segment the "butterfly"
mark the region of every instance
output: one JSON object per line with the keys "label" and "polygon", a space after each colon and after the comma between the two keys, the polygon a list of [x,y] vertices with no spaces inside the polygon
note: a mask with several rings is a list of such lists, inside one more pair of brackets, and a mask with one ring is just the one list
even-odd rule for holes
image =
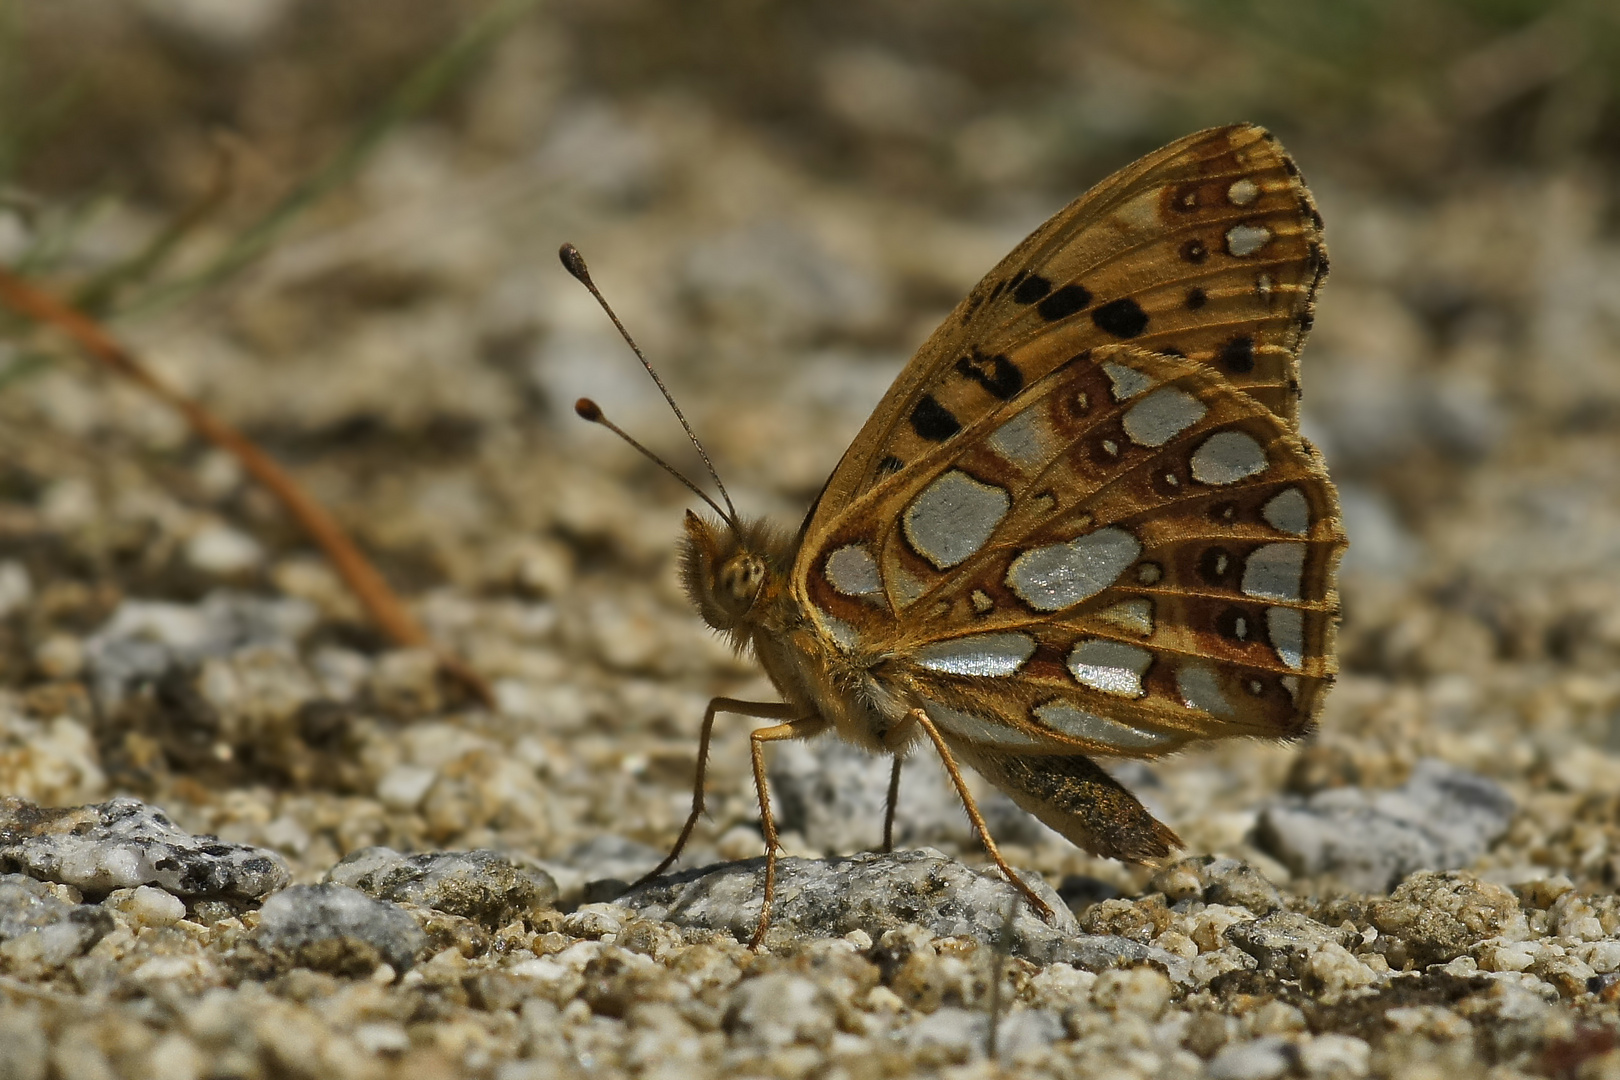
{"label": "butterfly", "polygon": [[[719,515],[718,522],[687,511],[681,557],[683,584],[704,621],[761,664],[782,698],[778,703],[714,698],[703,717],[692,811],[670,853],[643,881],[673,866],[704,809],[704,773],[715,716],[728,712],[778,722],[753,731],[750,746],[766,847],[765,893],[753,944],[761,943],[771,919],[778,841],[765,781],[765,744],[830,732],[874,752],[894,755],[884,839],[890,845],[901,758],[918,744],[937,751],[990,857],[1038,912],[1052,911],[1003,859],[961,775],[966,764],[1067,840],[1098,855],[1151,863],[1181,842],[1092,757],[1156,758],[1198,741],[1242,736],[1291,740],[1307,734],[1335,675],[1336,565],[1346,545],[1335,491],[1319,454],[1298,432],[1299,354],[1327,266],[1321,219],[1295,165],[1266,130],[1244,124],[1196,132],[1114,173],[1039,227],[977,284],[907,364],[836,467],[796,533],[739,517],[684,416],[675,410],[721,491],[724,507],[665,464]],[[565,244],[562,261],[601,300],[577,251]],[[582,399],[577,411],[640,446]]]}

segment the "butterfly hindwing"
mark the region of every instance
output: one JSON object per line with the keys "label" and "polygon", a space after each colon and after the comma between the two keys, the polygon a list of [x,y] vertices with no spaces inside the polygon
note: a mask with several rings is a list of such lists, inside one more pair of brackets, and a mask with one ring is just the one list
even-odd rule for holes
{"label": "butterfly hindwing", "polygon": [[1310,324],[1314,294],[1327,266],[1317,213],[1293,163],[1268,133],[1246,124],[1189,135],[1112,175],[1050,219],[991,271],[925,343],[878,407],[830,479],[817,510],[833,511],[922,458],[1086,349],[1127,341],[1156,351],[1177,353],[1213,370],[1289,425],[1296,423],[1297,353]]}
{"label": "butterfly hindwing", "polygon": [[998,752],[1157,755],[1194,740],[1240,735],[1292,738],[1304,732],[1333,673],[1334,565],[1343,545],[1334,493],[1317,458],[1276,415],[1193,360],[1113,345],[1056,369],[1008,403],[824,523],[825,545],[800,554],[797,588],[841,649],[886,658],[872,670],[879,679],[924,704],[944,732]]}

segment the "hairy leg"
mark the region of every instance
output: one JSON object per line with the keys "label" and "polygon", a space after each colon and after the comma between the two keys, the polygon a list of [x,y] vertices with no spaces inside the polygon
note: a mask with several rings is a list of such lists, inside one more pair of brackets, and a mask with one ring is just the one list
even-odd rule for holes
{"label": "hairy leg", "polygon": [[1049,922],[1055,917],[1051,907],[1027,885],[1006,862],[994,841],[951,752],[943,737],[924,711],[915,708],[907,717],[918,724],[933,743],[980,839],[993,860],[1006,877],[1023,895],[1037,912]]}
{"label": "hairy leg", "polygon": [[727,698],[714,698],[709,703],[702,722],[691,811],[672,849],[663,861],[631,885],[635,888],[662,875],[677,860],[705,809],[705,785],[708,754],[715,717],[720,712],[765,719],[789,719],[796,710],[784,703],[751,702]]}
{"label": "hairy leg", "polygon": [[902,759],[897,753],[894,757],[887,793],[881,852],[887,853],[893,851],[893,832],[897,809]]}
{"label": "hairy leg", "polygon": [[771,908],[774,897],[778,840],[774,819],[770,807],[765,771],[764,746],[766,742],[813,737],[830,727],[829,722],[817,716],[754,730],[751,734],[751,754],[754,778],[761,812],[761,821],[766,847],[766,868],[763,903],[758,924],[749,945],[750,949],[757,949],[762,942],[769,925]]}

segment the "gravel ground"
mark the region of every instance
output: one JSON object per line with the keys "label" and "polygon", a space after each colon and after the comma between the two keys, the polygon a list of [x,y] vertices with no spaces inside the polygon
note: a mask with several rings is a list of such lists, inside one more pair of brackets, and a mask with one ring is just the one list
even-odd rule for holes
{"label": "gravel ground", "polygon": [[[1151,869],[1086,856],[985,788],[983,805],[1010,861],[1055,895],[1057,926],[1032,918],[986,864],[938,770],[921,755],[905,771],[896,854],[875,856],[887,765],[830,742],[773,748],[772,780],[786,831],[781,911],[762,952],[740,946],[758,911],[760,835],[741,718],[716,727],[708,810],[675,877],[625,893],[674,838],[687,809],[698,722],[709,696],[768,697],[769,684],[704,630],[675,583],[681,491],[569,409],[582,393],[684,468],[695,463],[654,390],[552,253],[568,238],[665,372],[744,510],[794,522],[913,346],[1011,243],[1088,182],[1183,127],[1090,128],[1096,158],[1058,161],[1008,97],[963,122],[939,70],[874,48],[826,56],[819,109],[844,123],[843,164],[681,87],[611,86],[567,6],[512,33],[444,116],[397,130],[348,187],[246,275],[192,303],[116,323],[153,367],[256,436],[350,527],[430,628],[492,682],[499,708],[481,709],[421,652],[388,649],[310,546],[236,467],[130,388],[66,359],[0,391],[0,922],[0,1077],[496,1077],[621,1076],[1620,1077],[1620,263],[1611,174],[1595,166],[1473,167],[1423,188],[1381,186],[1373,163],[1299,119],[1282,129],[1319,197],[1334,262],[1305,359],[1305,427],[1339,480],[1352,545],[1344,565],[1343,674],[1308,745],[1220,744],[1150,765],[1110,764],[1189,845],[1182,861]],[[203,182],[202,137],[183,134],[140,173],[159,195],[113,200],[75,240],[63,270],[81,273],[133,250],[167,220],[163,199]],[[132,71],[182,38],[209,64],[237,55],[276,22],[223,25],[155,0],[130,39]],[[9,260],[40,220],[0,212],[0,254]],[[182,256],[198,264],[230,234],[204,227]]]}

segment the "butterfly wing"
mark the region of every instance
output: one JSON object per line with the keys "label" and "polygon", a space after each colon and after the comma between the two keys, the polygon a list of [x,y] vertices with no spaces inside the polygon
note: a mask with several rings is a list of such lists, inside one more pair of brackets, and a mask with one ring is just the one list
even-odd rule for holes
{"label": "butterfly wing", "polygon": [[1175,352],[1213,370],[1291,427],[1297,422],[1298,352],[1310,324],[1314,294],[1327,269],[1319,217],[1296,168],[1270,134],[1249,124],[1198,132],[1154,152],[1101,182],[1037,229],[978,284],[926,342],[888,392],[830,478],[814,516],[837,513],[841,507],[954,437],[981,414],[999,407],[1085,349],[1126,341],[1160,352]]}
{"label": "butterfly wing", "polygon": [[874,677],[928,708],[944,732],[1005,750],[1157,756],[1194,740],[1238,736],[1295,738],[1305,732],[1334,674],[1335,570],[1344,542],[1335,494],[1318,457],[1264,407],[1191,360],[1114,345],[1059,369],[888,484],[869,492],[827,523],[827,543],[802,564],[805,607],[849,653],[865,655]]}

